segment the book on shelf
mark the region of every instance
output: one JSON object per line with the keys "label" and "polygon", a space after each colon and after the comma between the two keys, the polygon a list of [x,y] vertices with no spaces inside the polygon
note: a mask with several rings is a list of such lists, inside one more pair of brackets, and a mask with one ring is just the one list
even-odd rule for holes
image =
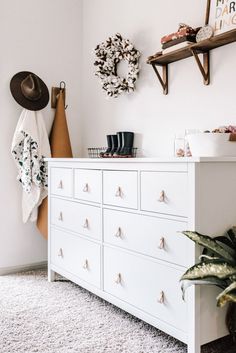
{"label": "book on shelf", "polygon": [[162,45],[162,49],[166,49],[180,43],[185,42],[189,42],[196,43],[196,37],[191,36],[187,35],[186,36],[182,36],[181,38],[174,39],[167,42],[163,44]]}
{"label": "book on shelf", "polygon": [[187,41],[180,43],[172,46],[168,48],[162,50],[162,55],[164,55],[180,49],[187,47],[190,45],[195,44],[192,42]]}

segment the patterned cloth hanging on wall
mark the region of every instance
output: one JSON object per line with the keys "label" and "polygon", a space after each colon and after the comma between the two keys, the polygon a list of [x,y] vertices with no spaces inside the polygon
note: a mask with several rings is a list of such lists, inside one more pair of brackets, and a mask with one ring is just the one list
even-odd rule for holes
{"label": "patterned cloth hanging on wall", "polygon": [[24,109],[21,114],[13,138],[11,151],[15,161],[18,171],[18,179],[22,186],[22,206],[23,222],[32,221],[36,221],[37,217],[38,207],[47,195],[47,183],[48,176],[47,169],[47,165],[43,159],[51,156],[50,147],[47,133],[42,114],[39,110],[38,112]]}

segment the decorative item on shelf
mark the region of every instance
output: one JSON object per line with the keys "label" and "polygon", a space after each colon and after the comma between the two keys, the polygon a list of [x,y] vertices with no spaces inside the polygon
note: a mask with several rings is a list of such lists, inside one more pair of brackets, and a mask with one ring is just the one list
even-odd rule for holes
{"label": "decorative item on shelf", "polygon": [[[139,72],[139,63],[140,53],[131,43],[128,39],[125,39],[118,33],[112,37],[108,38],[108,40],[98,45],[97,46],[94,51],[96,58],[96,60],[94,64],[96,68],[95,75],[101,79],[102,88],[106,93],[108,97],[116,98],[122,93],[129,93],[135,91],[135,83],[137,80]],[[128,73],[126,78],[120,77],[117,74],[117,67],[121,60],[126,60],[128,63]]]}
{"label": "decorative item on shelf", "polygon": [[192,155],[194,156],[209,157],[236,157],[236,126],[224,126],[219,128],[215,129],[211,132],[209,131],[193,133],[190,132],[186,134],[186,141],[188,141]]}
{"label": "decorative item on shelf", "polygon": [[223,236],[219,236],[215,238],[200,234],[196,232],[187,231],[181,232],[186,236],[197,244],[204,248],[202,255],[200,257],[200,262],[187,270],[180,280],[182,280],[182,284],[183,300],[184,298],[186,289],[192,285],[211,285],[216,286],[221,289],[221,293],[216,298],[218,307],[222,307],[229,303],[229,305],[226,319],[226,323],[230,334],[236,339],[236,257],[236,228],[234,227],[228,230]]}
{"label": "decorative item on shelf", "polygon": [[199,29],[194,29],[190,26],[186,24],[180,22],[178,30],[176,32],[166,35],[161,38],[161,44],[163,45],[174,40],[180,39],[182,38],[189,37],[189,41],[191,38],[193,42],[195,42],[196,34],[198,30]]}
{"label": "decorative item on shelf", "polygon": [[196,36],[198,32],[200,29],[200,27],[194,29],[188,25],[181,23],[177,31],[161,38],[161,42],[162,50],[153,55],[148,57],[147,62],[147,63],[151,63],[163,55],[182,48],[187,47],[192,44],[196,43]]}
{"label": "decorative item on shelf", "polygon": [[176,134],[175,136],[174,147],[174,156],[177,157],[184,157],[185,155],[185,139],[184,135],[180,134]]}
{"label": "decorative item on shelf", "polygon": [[209,12],[209,23],[212,27],[214,32],[214,35],[218,35],[227,32],[231,30],[236,29],[236,5],[235,1],[229,0],[226,1],[222,0],[208,0]]}
{"label": "decorative item on shelf", "polygon": [[165,36],[161,39],[162,49],[162,53],[163,55],[182,48],[190,45],[196,42],[196,34],[198,33],[199,29],[199,28],[194,29],[188,25],[186,24],[181,23],[179,26],[178,31]]}
{"label": "decorative item on shelf", "polygon": [[209,39],[214,36],[214,32],[213,28],[209,25],[206,25],[202,27],[198,32],[196,36],[196,42],[200,42],[204,40]]}

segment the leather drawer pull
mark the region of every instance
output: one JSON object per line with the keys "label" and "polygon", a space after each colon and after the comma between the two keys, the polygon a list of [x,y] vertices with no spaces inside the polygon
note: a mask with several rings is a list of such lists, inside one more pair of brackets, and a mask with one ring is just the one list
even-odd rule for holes
{"label": "leather drawer pull", "polygon": [[115,280],[116,285],[117,284],[121,284],[122,278],[120,273],[119,272]]}
{"label": "leather drawer pull", "polygon": [[124,194],[123,195],[122,188],[119,186],[115,194],[116,197],[118,197],[122,198]]}
{"label": "leather drawer pull", "polygon": [[160,249],[164,249],[165,245],[165,238],[163,237],[160,239],[160,243],[158,247]]}
{"label": "leather drawer pull", "polygon": [[63,183],[61,179],[58,185],[58,189],[63,189]]}
{"label": "leather drawer pull", "polygon": [[62,257],[63,259],[63,252],[62,248],[60,248],[58,253],[58,257]]}
{"label": "leather drawer pull", "polygon": [[121,227],[119,227],[115,235],[115,237],[120,238],[122,238],[122,231]]}
{"label": "leather drawer pull", "polygon": [[63,221],[63,213],[61,211],[58,218],[59,221]]}
{"label": "leather drawer pull", "polygon": [[86,183],[83,189],[83,193],[84,191],[85,193],[89,191],[89,187],[88,183]]}
{"label": "leather drawer pull", "polygon": [[163,304],[164,304],[165,298],[164,292],[162,291],[161,290],[160,297],[158,300],[158,303]]}
{"label": "leather drawer pull", "polygon": [[89,264],[88,265],[88,260],[86,259],[83,265],[83,269],[88,270]]}
{"label": "leather drawer pull", "polygon": [[89,223],[88,219],[86,219],[84,224],[83,227],[83,228],[88,229],[89,227]]}
{"label": "leather drawer pull", "polygon": [[166,191],[162,190],[160,196],[158,200],[160,202],[165,202],[165,192]]}

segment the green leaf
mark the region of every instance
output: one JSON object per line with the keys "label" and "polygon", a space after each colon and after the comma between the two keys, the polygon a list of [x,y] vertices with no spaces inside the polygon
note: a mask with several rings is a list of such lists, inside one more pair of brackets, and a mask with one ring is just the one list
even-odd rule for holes
{"label": "green leaf", "polygon": [[234,254],[233,243],[229,237],[225,236],[217,236],[219,237],[215,237],[214,240],[216,240],[218,244],[220,241],[221,245],[225,246],[223,245],[226,245],[228,250],[229,248]]}
{"label": "green leaf", "polygon": [[185,300],[185,293],[188,288],[193,285],[214,285],[222,289],[223,289],[226,287],[226,283],[224,280],[218,279],[214,277],[207,277],[209,278],[198,280],[183,280],[181,285],[182,295],[183,300]]}
{"label": "green leaf", "polygon": [[190,239],[199,245],[204,247],[211,251],[216,255],[221,257],[226,261],[231,263],[234,264],[236,263],[236,259],[226,250],[212,238],[208,236],[200,234],[196,232],[186,231],[181,232],[185,235]]}
{"label": "green leaf", "polygon": [[236,282],[234,282],[224,290],[217,298],[217,306],[219,307],[223,307],[226,303],[231,302],[236,302]]}
{"label": "green leaf", "polygon": [[227,231],[227,234],[233,244],[235,251],[236,249],[236,227],[233,227]]}
{"label": "green leaf", "polygon": [[181,280],[195,280],[202,279],[210,277],[215,277],[219,279],[226,279],[232,276],[236,275],[236,266],[233,266],[229,264],[224,261],[214,260],[214,262],[203,262],[199,264],[195,265],[186,271],[184,275],[182,276]]}

